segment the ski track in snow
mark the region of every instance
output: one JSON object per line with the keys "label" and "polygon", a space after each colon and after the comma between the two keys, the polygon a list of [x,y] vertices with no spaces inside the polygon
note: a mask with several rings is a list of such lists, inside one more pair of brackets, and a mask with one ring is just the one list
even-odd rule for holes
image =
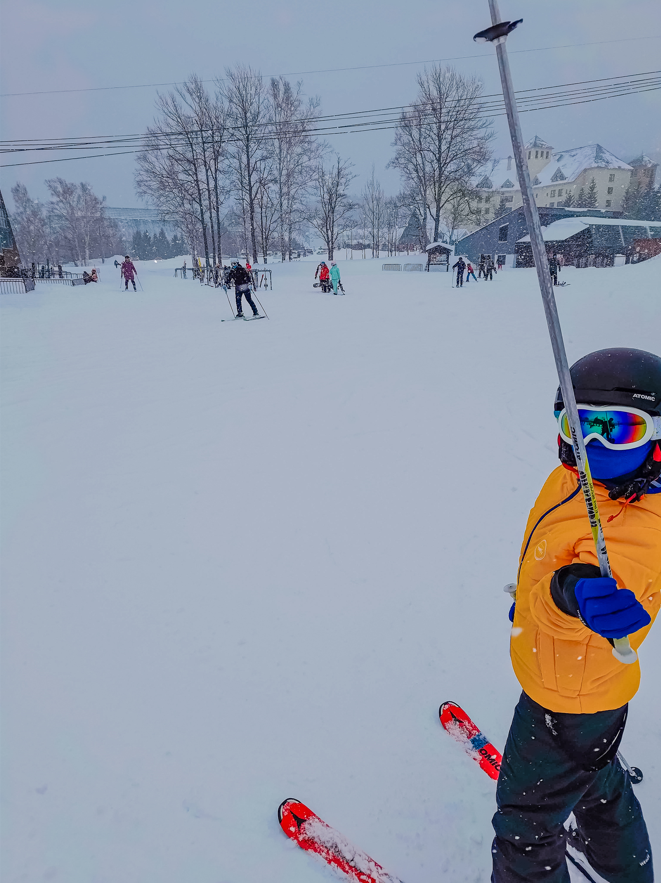
{"label": "ski track in snow", "polygon": [[[478,883],[489,878],[494,785],[441,729],[436,710],[449,697],[465,707],[498,747],[503,747],[519,689],[508,662],[509,602],[501,587],[514,578],[526,517],[544,480],[556,464],[553,398],[557,382],[534,270],[504,271],[493,280],[451,289],[452,273],[382,273],[381,261],[343,260],[338,258],[347,297],[324,296],[312,288],[316,260],[273,267],[275,292],[258,292],[271,320],[233,325],[224,292],[172,277],[177,261],[137,264],[145,292],[118,292],[118,272],[106,261],[99,285],[71,288],[38,284],[34,294],[0,297],[2,327],[3,829],[3,872],[6,883],[51,880],[73,883],[304,883],[333,879],[332,873],[289,845],[275,818],[278,804],[292,792],[406,883]],[[570,362],[592,349],[623,344],[659,351],[658,260],[634,267],[565,271],[557,296]],[[632,706],[622,751],[646,776],[638,790],[655,848],[661,854],[661,768],[657,760],[661,721],[656,673],[661,669],[660,624],[641,649],[643,684]]]}

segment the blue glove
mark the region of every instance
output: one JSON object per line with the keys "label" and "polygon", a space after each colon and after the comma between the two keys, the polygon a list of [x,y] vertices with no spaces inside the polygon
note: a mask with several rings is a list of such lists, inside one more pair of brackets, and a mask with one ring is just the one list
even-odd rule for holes
{"label": "blue glove", "polygon": [[509,619],[511,623],[513,623],[515,611],[516,603],[515,601],[511,606],[509,612]]}
{"label": "blue glove", "polygon": [[627,589],[617,589],[615,579],[607,577],[596,577],[594,578],[580,578],[575,585],[575,595],[582,620],[591,630],[608,639],[622,638],[639,630],[651,622],[650,616],[635,596],[633,592]]}

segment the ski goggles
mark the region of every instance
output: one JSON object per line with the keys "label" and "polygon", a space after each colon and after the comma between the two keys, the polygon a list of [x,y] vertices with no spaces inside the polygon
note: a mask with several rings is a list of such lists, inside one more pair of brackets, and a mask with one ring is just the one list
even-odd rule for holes
{"label": "ski goggles", "polygon": [[[586,444],[593,439],[598,439],[605,447],[615,450],[633,449],[641,446],[654,439],[661,439],[661,418],[637,409],[623,406],[608,407],[577,404],[583,437]],[[570,444],[572,443],[566,409],[556,413],[561,436],[563,440]]]}

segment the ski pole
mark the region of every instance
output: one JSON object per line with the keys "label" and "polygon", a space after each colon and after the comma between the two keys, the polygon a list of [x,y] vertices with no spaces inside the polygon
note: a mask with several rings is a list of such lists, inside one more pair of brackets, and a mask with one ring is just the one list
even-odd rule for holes
{"label": "ski pole", "polygon": [[643,779],[643,773],[639,768],[630,766],[621,752],[617,751],[617,757],[622,767],[628,774],[631,780],[635,784],[640,783]]}
{"label": "ski pole", "polygon": [[[524,19],[510,22],[501,20],[496,0],[489,0],[492,26],[474,35],[474,41],[494,43],[495,47],[511,139],[525,215],[530,235],[530,240],[561,390],[568,421],[579,478],[584,497],[602,577],[612,577],[611,570],[584,441],[555,299],[538,212],[531,184],[506,48],[506,38]],[[637,657],[627,637],[613,639],[613,654],[621,663],[630,664],[636,661]]]}
{"label": "ski pole", "polygon": [[231,302],[228,291],[227,286],[223,286],[230,308],[232,314],[235,319],[237,317],[236,316],[232,307]]}
{"label": "ski pole", "polygon": [[145,292],[143,287],[140,279],[136,270],[136,277],[140,286],[141,291]]}
{"label": "ski pole", "polygon": [[266,318],[270,320],[270,318],[266,312],[261,302],[257,296],[256,291],[255,289],[253,292]]}

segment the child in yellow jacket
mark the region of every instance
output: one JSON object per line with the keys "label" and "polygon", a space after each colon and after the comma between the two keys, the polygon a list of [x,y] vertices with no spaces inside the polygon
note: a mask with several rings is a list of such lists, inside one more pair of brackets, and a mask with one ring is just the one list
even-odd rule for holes
{"label": "child in yellow jacket", "polygon": [[[592,867],[610,883],[653,883],[651,849],[642,811],[617,756],[630,702],[640,682],[640,663],[625,665],[612,655],[612,639],[629,635],[634,650],[642,644],[661,605],[661,357],[638,350],[617,348],[591,353],[572,366],[571,373],[613,576],[602,579],[578,477],[560,390],[556,397],[561,465],[548,478],[529,516],[521,552],[511,642],[512,665],[523,690],[507,740],[497,790],[498,811],[494,817],[493,883],[569,883],[565,854],[567,839],[584,853]],[[576,824],[569,836],[563,826],[573,812]]]}

